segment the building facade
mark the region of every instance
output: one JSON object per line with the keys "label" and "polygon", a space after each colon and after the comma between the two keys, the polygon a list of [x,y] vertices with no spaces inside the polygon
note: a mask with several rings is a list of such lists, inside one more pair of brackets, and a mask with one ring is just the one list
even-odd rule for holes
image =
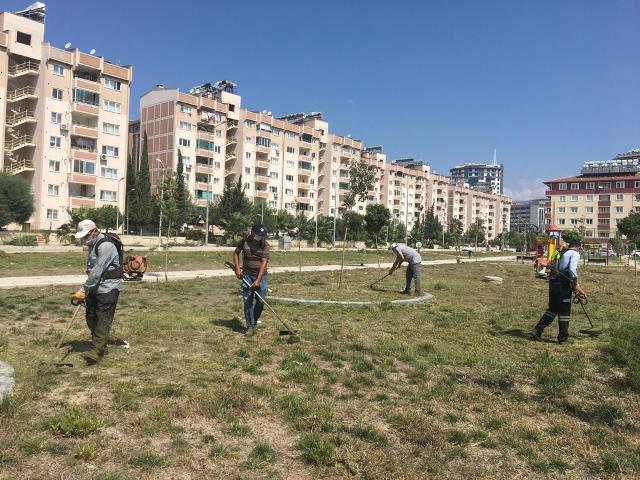
{"label": "building facade", "polygon": [[504,176],[504,169],[502,164],[466,163],[457,165],[450,170],[451,176],[451,182],[455,184],[460,182],[468,184],[470,188],[481,191],[501,195],[503,194]]}
{"label": "building facade", "polygon": [[545,181],[547,200],[545,207],[545,225],[555,224],[561,229],[583,229],[587,240],[603,243],[616,236],[618,223],[631,212],[640,212],[640,151],[632,150],[607,161],[585,163],[580,174],[581,175]]}
{"label": "building facade", "polygon": [[545,206],[547,198],[524,201],[514,201],[511,207],[511,222],[510,229],[515,231],[530,228],[536,227],[538,231],[544,231],[545,227]]}
{"label": "building facade", "polygon": [[54,229],[70,220],[69,210],[78,207],[96,207],[110,204],[123,210],[124,196],[119,190],[124,187],[122,180],[126,175],[127,131],[129,108],[129,92],[133,68],[113,64],[101,57],[81,52],[77,49],[58,49],[45,42],[45,13],[43,4],[34,4],[33,8],[19,13],[0,12],[0,116],[3,126],[0,132],[0,157],[4,172],[24,177],[31,184],[35,203],[35,212],[26,227],[36,229]]}

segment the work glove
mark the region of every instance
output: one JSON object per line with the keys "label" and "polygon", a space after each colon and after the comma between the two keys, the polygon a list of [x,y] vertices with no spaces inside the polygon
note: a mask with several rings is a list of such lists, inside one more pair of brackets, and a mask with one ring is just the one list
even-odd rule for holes
{"label": "work glove", "polygon": [[76,305],[84,303],[85,301],[86,296],[84,291],[85,290],[81,289],[71,294],[70,299],[72,304]]}
{"label": "work glove", "polygon": [[575,291],[579,298],[586,300],[587,298],[587,294],[578,286],[576,286]]}

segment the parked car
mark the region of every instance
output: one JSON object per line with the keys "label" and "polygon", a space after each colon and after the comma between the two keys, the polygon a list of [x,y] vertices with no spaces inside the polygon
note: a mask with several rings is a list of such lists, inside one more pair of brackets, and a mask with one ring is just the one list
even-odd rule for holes
{"label": "parked car", "polygon": [[631,251],[630,256],[633,257],[639,257],[640,259],[640,250],[636,249],[636,250]]}
{"label": "parked car", "polygon": [[609,248],[609,249],[608,249],[605,247],[604,247],[599,250],[599,254],[603,256],[615,256],[617,255],[616,252]]}
{"label": "parked car", "polygon": [[464,252],[473,252],[473,247],[471,245],[467,244],[460,249]]}

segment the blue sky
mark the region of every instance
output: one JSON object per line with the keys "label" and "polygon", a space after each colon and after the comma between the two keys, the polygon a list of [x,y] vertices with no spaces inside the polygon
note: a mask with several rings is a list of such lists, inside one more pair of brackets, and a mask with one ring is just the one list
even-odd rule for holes
{"label": "blue sky", "polygon": [[[576,174],[583,161],[605,159],[640,144],[640,72],[637,27],[640,17],[640,0],[446,1],[259,1],[109,1],[54,0],[48,2],[47,37],[57,47],[69,41],[84,51],[94,48],[107,59],[133,65],[132,116],[137,117],[138,97],[159,82],[185,90],[197,83],[225,78],[237,82],[245,108],[270,110],[276,115],[302,111],[322,111],[334,132],[364,139],[366,145],[383,144],[389,157],[412,156],[429,161],[437,172],[446,173],[457,162],[490,161],[494,147],[505,166],[506,186],[517,199],[541,194],[544,189],[539,179]],[[16,10],[25,7],[30,1],[4,0],[1,9]]]}

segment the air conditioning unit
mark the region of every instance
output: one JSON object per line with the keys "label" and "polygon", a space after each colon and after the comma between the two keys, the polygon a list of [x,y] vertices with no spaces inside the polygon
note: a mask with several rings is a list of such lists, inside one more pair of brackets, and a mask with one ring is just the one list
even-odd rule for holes
{"label": "air conditioning unit", "polygon": [[61,124],[60,126],[60,130],[61,132],[66,131],[68,131],[68,126],[65,124]]}
{"label": "air conditioning unit", "polygon": [[102,164],[106,164],[107,162],[107,156],[103,154],[100,157],[100,163]]}

